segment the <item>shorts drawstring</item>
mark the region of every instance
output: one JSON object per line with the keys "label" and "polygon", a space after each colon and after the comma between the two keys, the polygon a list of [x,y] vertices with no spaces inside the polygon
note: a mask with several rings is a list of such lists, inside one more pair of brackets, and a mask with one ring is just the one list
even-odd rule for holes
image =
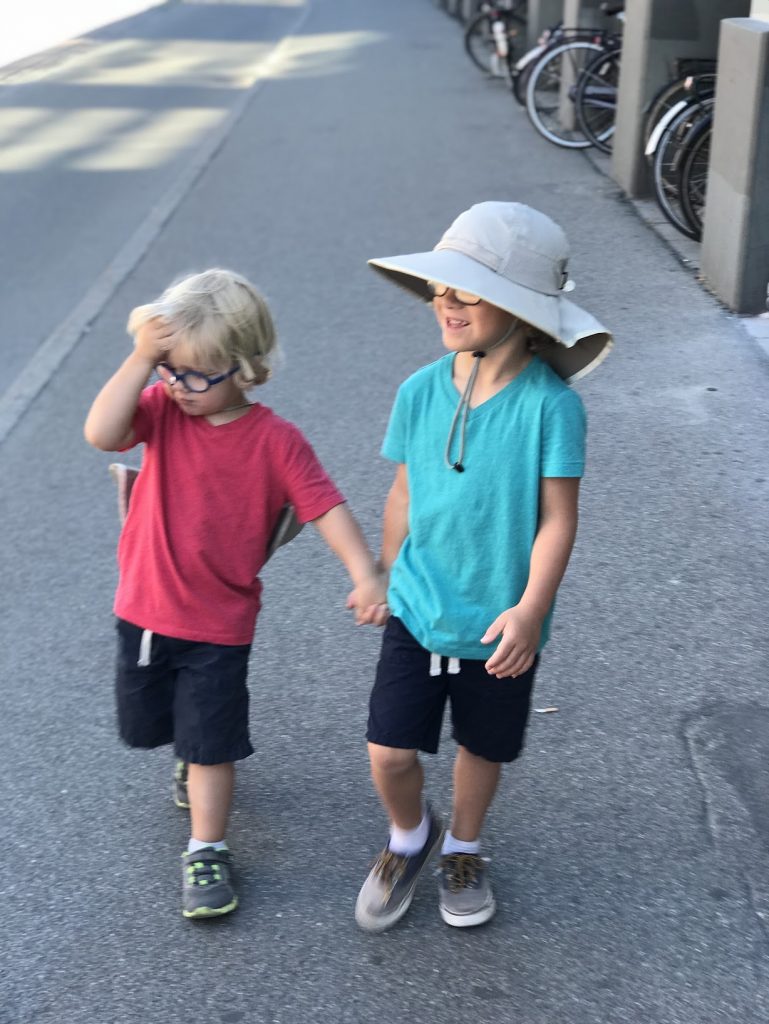
{"label": "shorts drawstring", "polygon": [[151,662],[151,647],[153,634],[152,630],[144,629],[142,633],[139,649],[139,655],[137,663],[137,667],[148,667]]}
{"label": "shorts drawstring", "polygon": [[[430,653],[430,665],[429,672],[430,676],[439,676],[442,672],[442,656],[436,653]],[[461,670],[460,659],[455,657],[448,657],[447,673],[452,675],[459,674]]]}

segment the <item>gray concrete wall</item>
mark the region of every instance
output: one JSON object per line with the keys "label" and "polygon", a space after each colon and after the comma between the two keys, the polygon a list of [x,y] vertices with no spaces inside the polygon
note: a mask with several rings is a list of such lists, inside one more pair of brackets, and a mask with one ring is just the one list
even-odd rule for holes
{"label": "gray concrete wall", "polygon": [[619,24],[612,18],[608,18],[599,11],[600,0],[528,0],[527,11],[528,29],[527,33],[529,46],[534,46],[543,30],[561,22],[568,26],[592,26],[613,27]]}
{"label": "gray concrete wall", "polygon": [[599,8],[601,0],[564,0],[563,7],[563,21],[566,26],[595,27],[606,25],[607,20]]}
{"label": "gray concrete wall", "polygon": [[645,110],[649,101],[661,86],[673,77],[676,60],[689,57],[715,58],[718,48],[719,24],[723,18],[747,16],[752,0],[628,0],[627,5],[619,88],[617,118],[612,161],[612,174],[620,186],[631,196],[641,196],[650,193],[650,181],[647,163],[643,154],[643,131]]}
{"label": "gray concrete wall", "polygon": [[769,278],[769,20],[743,18],[723,21],[719,53],[719,71],[703,237],[701,272],[706,285],[733,310],[743,313],[757,313],[765,311]]}
{"label": "gray concrete wall", "polygon": [[528,28],[528,43],[530,47],[536,45],[537,40],[542,31],[563,20],[564,0],[528,0],[527,14]]}

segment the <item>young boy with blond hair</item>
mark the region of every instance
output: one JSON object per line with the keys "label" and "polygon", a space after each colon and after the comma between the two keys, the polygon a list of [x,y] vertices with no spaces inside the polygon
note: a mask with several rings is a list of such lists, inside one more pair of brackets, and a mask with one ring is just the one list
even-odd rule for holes
{"label": "young boy with blond hair", "polygon": [[[359,527],[301,431],[247,395],[252,388],[267,381],[276,347],[275,329],[265,300],[248,280],[227,270],[214,269],[190,276],[168,288],[156,302],[133,310],[128,325],[135,347],[95,398],[85,423],[85,439],[103,451],[123,451],[144,444],[143,465],[133,489],[118,547],[119,579],[114,607],[118,634],[117,704],[120,735],[128,745],[147,749],[172,743],[184,773],[191,816],[191,838],[183,859],[183,915],[188,918],[210,918],[231,912],[237,905],[225,835],[234,787],[234,763],[253,753],[248,726],[247,665],[262,593],[259,573],[269,553],[270,539],[287,505],[301,523],[311,522],[348,570],[354,587],[347,601],[359,622],[383,617],[384,586]],[[160,379],[147,387],[154,370]]]}

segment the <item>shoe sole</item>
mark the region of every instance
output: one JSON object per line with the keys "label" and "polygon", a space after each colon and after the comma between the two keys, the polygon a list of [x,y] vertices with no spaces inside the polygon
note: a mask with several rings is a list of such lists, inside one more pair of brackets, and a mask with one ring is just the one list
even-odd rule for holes
{"label": "shoe sole", "polygon": [[472,914],[455,914],[448,910],[442,904],[438,904],[441,917],[445,923],[453,927],[474,927],[485,923],[493,917],[496,911],[496,904],[493,898],[491,902]]}
{"label": "shoe sole", "polygon": [[200,907],[192,911],[182,910],[183,916],[188,919],[208,919],[225,915],[235,910],[238,905],[237,896],[228,904],[221,908]]}
{"label": "shoe sole", "polygon": [[377,933],[385,931],[397,923],[406,913],[412,902],[418,881],[436,850],[442,842],[445,829],[441,828],[415,879],[407,895],[397,909],[389,914],[384,916],[370,914],[357,901],[355,909],[355,920],[359,927],[368,932]]}
{"label": "shoe sole", "polygon": [[385,916],[369,914],[365,909],[356,904],[355,913],[355,920],[359,927],[368,932],[377,933],[385,931],[397,923],[405,914],[412,903],[419,875],[418,874],[410,891],[396,910]]}
{"label": "shoe sole", "polygon": [[190,809],[190,802],[184,802],[178,798],[175,790],[172,790],[172,798],[174,803],[177,808],[188,810]]}

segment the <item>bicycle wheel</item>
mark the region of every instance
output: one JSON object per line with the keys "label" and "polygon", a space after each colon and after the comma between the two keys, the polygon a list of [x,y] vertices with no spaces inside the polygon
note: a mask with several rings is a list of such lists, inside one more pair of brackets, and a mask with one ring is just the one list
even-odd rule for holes
{"label": "bicycle wheel", "polygon": [[704,99],[713,93],[715,88],[715,74],[711,72],[701,72],[675,80],[663,86],[654,96],[648,105],[644,125],[644,148],[645,150],[656,126],[669,110],[679,102],[690,99],[694,96]]}
{"label": "bicycle wheel", "polygon": [[530,75],[537,62],[549,47],[550,43],[539,44],[521,56],[511,68],[511,86],[514,97],[521,106],[526,107],[526,89]]}
{"label": "bicycle wheel", "polygon": [[585,68],[579,78],[576,89],[575,102],[578,123],[583,133],[590,143],[604,153],[611,153],[615,122],[621,51],[620,47],[595,57]]}
{"label": "bicycle wheel", "polygon": [[591,144],[577,126],[573,102],[579,75],[595,56],[605,52],[605,48],[593,42],[578,40],[560,44],[544,53],[531,72],[526,91],[526,108],[533,125],[542,136],[557,145],[567,148],[588,148]]}
{"label": "bicycle wheel", "polygon": [[680,175],[686,144],[694,127],[711,112],[714,100],[710,99],[691,103],[677,115],[665,131],[654,154],[653,173],[654,194],[663,213],[670,223],[687,237],[696,238],[696,234],[685,215],[681,204]]}
{"label": "bicycle wheel", "polygon": [[682,162],[680,177],[680,193],[683,212],[695,234],[697,240],[701,240],[706,197],[713,117],[712,113],[700,120],[692,130],[687,140]]}
{"label": "bicycle wheel", "polygon": [[572,29],[564,28],[560,23],[549,29],[546,29],[535,46],[521,55],[511,67],[511,83],[514,96],[517,102],[522,106],[526,107],[526,91],[529,78],[536,64],[545,53],[560,43],[583,38],[590,40],[594,38],[595,32],[591,29]]}
{"label": "bicycle wheel", "polygon": [[524,44],[526,33],[526,19],[513,11],[499,11],[499,18],[505,23],[508,46],[508,58],[498,58],[497,48],[492,29],[492,18],[487,11],[476,15],[468,24],[464,34],[464,45],[468,55],[477,68],[485,73],[498,75],[508,67],[512,67]]}

